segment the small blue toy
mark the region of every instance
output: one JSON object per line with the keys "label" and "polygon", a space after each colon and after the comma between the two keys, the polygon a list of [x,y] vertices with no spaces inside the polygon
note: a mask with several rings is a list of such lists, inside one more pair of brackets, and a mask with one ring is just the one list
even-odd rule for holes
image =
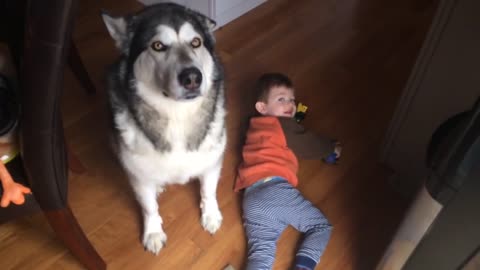
{"label": "small blue toy", "polygon": [[324,157],[324,162],[328,164],[336,164],[338,160],[337,155],[334,151],[333,153],[332,153],[325,158]]}

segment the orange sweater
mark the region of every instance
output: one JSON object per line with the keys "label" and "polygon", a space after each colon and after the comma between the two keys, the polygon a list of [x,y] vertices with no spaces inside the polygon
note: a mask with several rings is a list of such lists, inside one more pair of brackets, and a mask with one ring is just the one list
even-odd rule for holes
{"label": "orange sweater", "polygon": [[251,185],[260,180],[270,176],[279,176],[284,178],[290,182],[292,186],[296,186],[298,182],[297,174],[298,168],[298,162],[296,157],[290,148],[288,148],[284,132],[278,118],[276,117],[263,116],[259,117],[253,117],[250,121],[250,125],[247,133],[245,146],[243,148],[243,162],[239,167],[234,191],[238,191]]}

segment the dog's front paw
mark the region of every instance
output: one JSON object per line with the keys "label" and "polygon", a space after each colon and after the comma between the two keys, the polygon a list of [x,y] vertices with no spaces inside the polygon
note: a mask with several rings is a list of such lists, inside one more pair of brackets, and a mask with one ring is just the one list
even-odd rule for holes
{"label": "dog's front paw", "polygon": [[222,215],[218,208],[214,209],[208,209],[202,213],[201,222],[204,229],[210,233],[213,234],[220,228],[222,221]]}
{"label": "dog's front paw", "polygon": [[166,244],[167,238],[166,234],[162,231],[161,232],[149,233],[144,235],[143,240],[143,244],[146,250],[147,250],[157,255],[160,251]]}

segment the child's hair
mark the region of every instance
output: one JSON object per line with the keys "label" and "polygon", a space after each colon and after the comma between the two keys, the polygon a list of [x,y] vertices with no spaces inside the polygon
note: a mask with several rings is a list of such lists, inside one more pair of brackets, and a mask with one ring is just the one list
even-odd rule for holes
{"label": "child's hair", "polygon": [[291,80],[285,75],[281,73],[264,73],[257,81],[256,87],[256,91],[258,94],[257,101],[267,102],[267,101],[270,91],[273,87],[284,86],[288,88],[293,89],[293,85]]}

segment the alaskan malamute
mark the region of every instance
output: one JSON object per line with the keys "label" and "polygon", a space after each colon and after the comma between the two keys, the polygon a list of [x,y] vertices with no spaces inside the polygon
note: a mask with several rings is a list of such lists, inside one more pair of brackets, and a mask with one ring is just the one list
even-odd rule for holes
{"label": "alaskan malamute", "polygon": [[162,219],[158,212],[157,195],[163,191],[165,184],[186,184],[190,179],[199,177],[201,189],[201,223],[204,229],[211,233],[218,230],[223,219],[216,198],[216,191],[221,169],[226,141],[223,77],[222,68],[214,52],[215,41],[212,32],[215,22],[203,15],[179,5],[170,3],[163,3],[147,7],[134,15],[114,18],[104,13],[102,16],[108,30],[122,54],[118,61],[109,72],[109,95],[114,126],[114,140],[119,158],[127,173],[137,199],[142,208],[144,220],[143,243],[146,249],[157,255],[168,239],[162,228]]}

